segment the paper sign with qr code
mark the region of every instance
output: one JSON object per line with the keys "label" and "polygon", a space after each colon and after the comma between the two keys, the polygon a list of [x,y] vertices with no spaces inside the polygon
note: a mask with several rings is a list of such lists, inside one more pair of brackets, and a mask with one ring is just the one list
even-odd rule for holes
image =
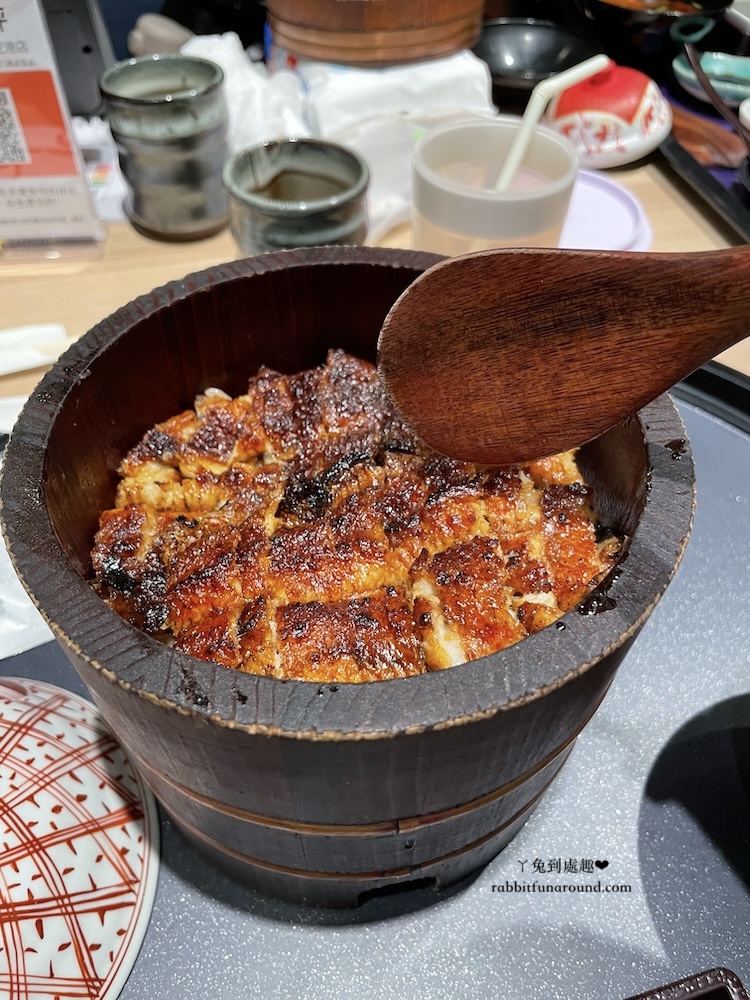
{"label": "paper sign with qr code", "polygon": [[30,240],[98,240],[104,238],[104,228],[96,216],[80,153],[76,145],[39,0],[0,0],[0,243]]}

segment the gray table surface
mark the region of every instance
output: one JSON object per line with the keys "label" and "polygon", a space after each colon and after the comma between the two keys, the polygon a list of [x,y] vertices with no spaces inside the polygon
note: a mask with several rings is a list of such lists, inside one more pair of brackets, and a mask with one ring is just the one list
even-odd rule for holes
{"label": "gray table surface", "polygon": [[[205,862],[165,818],[162,822],[162,863],[152,921],[121,1000],[185,1000],[196,997],[263,998],[504,998],[511,1000],[615,1000],[717,965],[725,965],[750,984],[750,462],[750,436],[691,403],[680,402],[697,463],[698,505],[694,529],[682,567],[624,662],[600,710],[582,734],[565,769],[526,826],[504,852],[461,889],[440,893],[425,891],[372,901],[351,912],[309,910],[266,899],[232,882]],[[54,643],[0,662],[0,674],[34,676],[84,694],[83,686]]]}

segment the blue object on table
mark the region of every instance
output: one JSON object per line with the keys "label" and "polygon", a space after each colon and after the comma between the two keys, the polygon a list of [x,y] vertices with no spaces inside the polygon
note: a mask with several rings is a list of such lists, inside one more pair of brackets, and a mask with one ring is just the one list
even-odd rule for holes
{"label": "blue object on table", "polygon": [[[750,97],[750,57],[718,52],[703,52],[700,57],[700,64],[714,88],[723,100],[731,106],[736,107],[744,100]],[[708,98],[685,54],[679,54],[673,61],[672,66],[676,79],[686,92],[700,100],[708,102]]]}

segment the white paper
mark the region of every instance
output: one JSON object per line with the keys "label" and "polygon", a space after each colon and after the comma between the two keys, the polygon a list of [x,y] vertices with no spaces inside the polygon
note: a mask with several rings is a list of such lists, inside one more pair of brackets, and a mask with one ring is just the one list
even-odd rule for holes
{"label": "white paper", "polygon": [[14,426],[28,397],[24,396],[13,396],[0,399],[0,434],[9,434]]}
{"label": "white paper", "polygon": [[58,358],[73,342],[67,335],[65,327],[60,324],[40,324],[12,329],[0,330],[0,375],[6,375],[36,368],[54,363]]}
{"label": "white paper", "polygon": [[[42,644],[53,638],[53,634],[23,587],[14,569],[7,551],[4,538],[0,537],[0,658],[15,655]],[[7,412],[3,414],[1,431],[6,433],[10,430],[26,398],[19,397],[11,401],[5,400]],[[0,470],[4,458],[0,457]],[[15,415],[9,410],[16,410]]]}
{"label": "white paper", "polygon": [[369,69],[305,60],[298,60],[297,68],[306,96],[306,117],[312,133],[324,137],[330,137],[355,124],[375,118],[396,117],[404,115],[434,117],[456,114],[496,114],[491,97],[491,79],[487,65],[467,49],[449,57],[381,68]]}

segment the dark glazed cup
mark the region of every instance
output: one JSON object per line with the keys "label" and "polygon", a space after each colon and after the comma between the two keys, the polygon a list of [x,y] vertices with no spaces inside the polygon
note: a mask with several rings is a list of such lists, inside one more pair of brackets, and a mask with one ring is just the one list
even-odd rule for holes
{"label": "dark glazed cup", "polygon": [[211,235],[226,226],[227,208],[220,174],[229,155],[227,143],[227,110],[223,90],[223,71],[210,60],[178,54],[148,55],[118,63],[104,73],[99,83],[110,128],[117,146],[121,170],[128,186],[125,208],[132,225],[146,236],[170,240],[194,240]]}
{"label": "dark glazed cup", "polygon": [[366,194],[369,183],[369,169],[364,159],[351,149],[326,141],[307,139],[286,139],[262,143],[237,153],[227,164],[224,171],[224,183],[228,197],[230,229],[240,249],[247,254],[256,254],[274,250],[327,245],[359,245],[365,241],[367,234]]}

